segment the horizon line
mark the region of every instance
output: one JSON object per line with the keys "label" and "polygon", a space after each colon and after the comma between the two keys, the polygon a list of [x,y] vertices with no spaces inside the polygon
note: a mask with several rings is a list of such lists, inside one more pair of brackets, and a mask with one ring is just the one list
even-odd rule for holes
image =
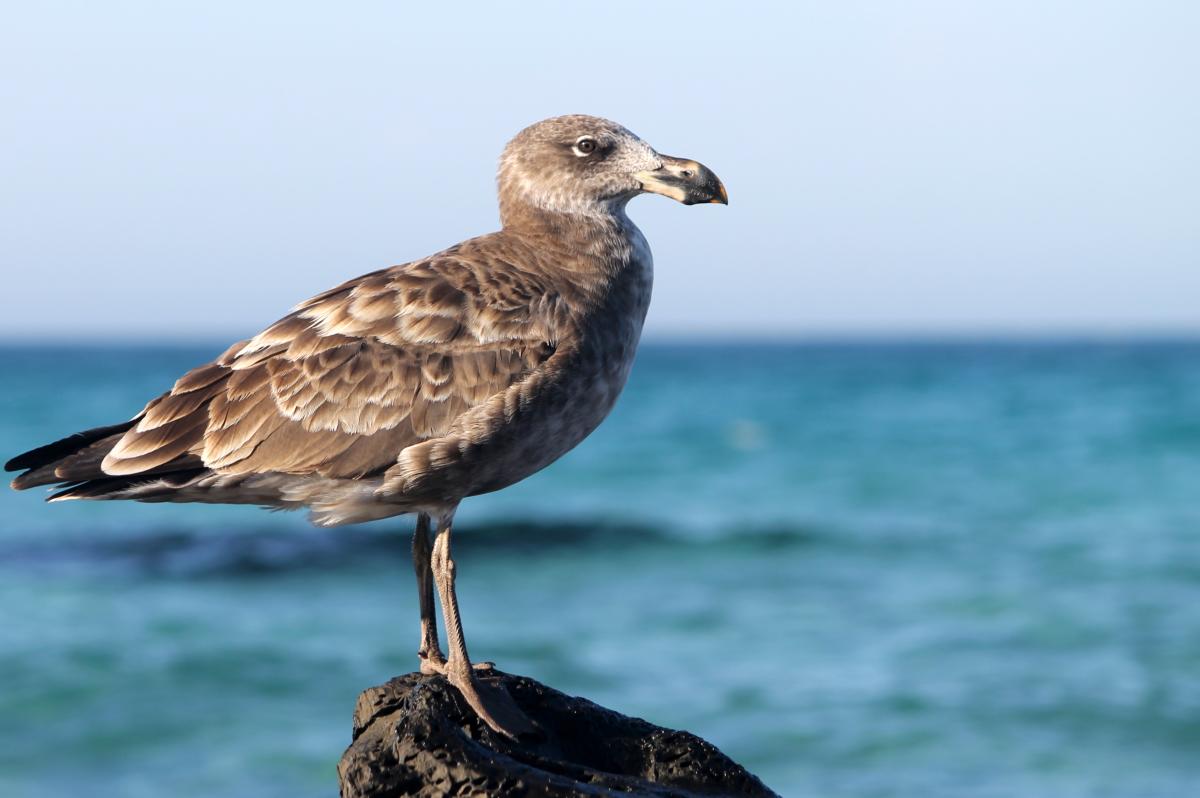
{"label": "horizon line", "polygon": [[[1200,329],[1111,329],[1089,328],[1067,329],[848,329],[842,330],[798,330],[776,331],[746,330],[687,331],[655,331],[644,334],[640,343],[647,345],[709,345],[732,344],[788,345],[821,344],[897,344],[1080,343],[1200,343]],[[246,336],[200,333],[158,334],[149,342],[147,334],[126,333],[62,335],[0,333],[0,348],[93,348],[116,347],[179,348],[217,346],[223,348]]]}

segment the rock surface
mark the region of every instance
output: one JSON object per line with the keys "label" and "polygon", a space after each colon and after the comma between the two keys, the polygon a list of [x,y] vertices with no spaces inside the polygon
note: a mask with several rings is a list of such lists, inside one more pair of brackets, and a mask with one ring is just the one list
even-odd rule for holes
{"label": "rock surface", "polygon": [[486,679],[503,685],[538,728],[538,735],[517,743],[497,734],[477,719],[456,690],[443,679],[412,673],[360,693],[354,717],[353,740],[338,766],[342,798],[392,798],[396,796],[487,796],[491,797],[644,796],[658,798],[693,798],[697,796],[776,796],[764,784],[709,743],[689,733],[670,730],[608,710],[582,698],[568,696],[527,678],[494,671]]}

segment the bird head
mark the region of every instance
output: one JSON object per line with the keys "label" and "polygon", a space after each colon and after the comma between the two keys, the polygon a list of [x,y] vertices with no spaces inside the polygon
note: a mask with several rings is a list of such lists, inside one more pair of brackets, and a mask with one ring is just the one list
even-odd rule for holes
{"label": "bird head", "polygon": [[524,129],[509,142],[501,158],[498,178],[502,216],[507,206],[518,204],[555,212],[598,215],[613,213],[635,195],[647,192],[658,193],[688,205],[700,203],[728,204],[726,190],[713,172],[696,161],[659,154],[652,147],[624,127],[608,120],[586,115],[568,115],[544,120]]}

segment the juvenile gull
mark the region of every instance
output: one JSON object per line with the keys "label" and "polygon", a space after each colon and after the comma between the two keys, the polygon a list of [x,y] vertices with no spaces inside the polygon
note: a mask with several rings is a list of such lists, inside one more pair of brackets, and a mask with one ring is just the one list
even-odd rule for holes
{"label": "juvenile gull", "polygon": [[[48,500],[88,499],[255,504],[275,508],[308,508],[315,524],[332,527],[413,512],[418,517],[411,551],[420,592],[420,672],[445,675],[489,726],[512,737],[529,727],[508,694],[478,678],[468,656],[459,617],[450,544],[453,517],[461,499],[509,486],[553,462],[584,439],[607,416],[628,376],[650,298],[653,265],[646,240],[624,211],[629,199],[648,191],[686,203],[727,203],[726,191],[712,171],[694,161],[661,155],[621,125],[588,115],[546,119],[521,131],[503,151],[497,176],[502,230],[463,242],[427,258],[367,274],[315,296],[253,338],[233,345],[213,362],[192,369],[129,421],[82,432],[19,455],[7,463],[15,490],[53,484],[62,488]],[[450,652],[448,660],[439,647],[433,591],[437,585]]]}

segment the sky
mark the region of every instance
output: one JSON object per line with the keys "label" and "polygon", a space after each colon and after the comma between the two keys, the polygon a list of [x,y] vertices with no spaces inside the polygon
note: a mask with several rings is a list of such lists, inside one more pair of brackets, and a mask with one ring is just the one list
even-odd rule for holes
{"label": "sky", "polygon": [[846,2],[794,3],[614,2],[447,4],[266,2],[8,3],[0,32],[0,338],[180,340],[250,336],[299,301],[355,275],[428,255],[462,239],[496,229],[494,164],[507,139],[530,122],[562,113],[590,113],[616,119],[662,152],[700,160],[722,177],[731,205],[685,207],[658,196],[639,197],[628,208],[655,253],[656,281],[648,337],[1200,334],[1200,4],[1192,2]]}

